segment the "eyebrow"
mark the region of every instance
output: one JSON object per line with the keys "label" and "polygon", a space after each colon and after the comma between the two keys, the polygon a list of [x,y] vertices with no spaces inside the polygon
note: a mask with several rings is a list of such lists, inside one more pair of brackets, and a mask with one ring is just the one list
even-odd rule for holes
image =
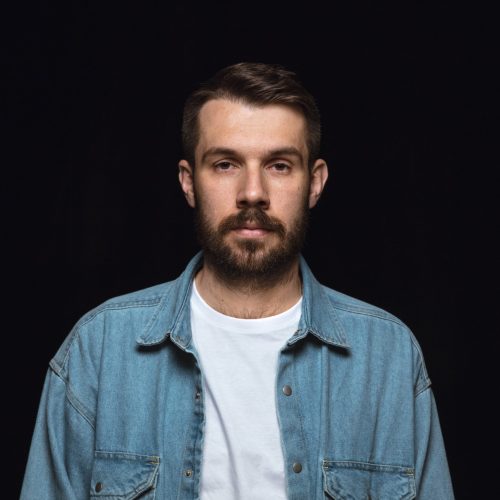
{"label": "eyebrow", "polygon": [[[285,156],[297,156],[302,162],[303,157],[300,151],[295,147],[292,146],[274,149],[265,152],[267,157]],[[203,153],[201,160],[203,163],[207,157],[216,155],[236,157],[240,156],[236,150],[230,148],[218,147],[212,147]]]}

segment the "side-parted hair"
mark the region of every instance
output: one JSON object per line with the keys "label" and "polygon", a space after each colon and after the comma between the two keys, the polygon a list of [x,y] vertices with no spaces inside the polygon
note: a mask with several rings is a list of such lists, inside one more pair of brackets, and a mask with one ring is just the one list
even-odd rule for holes
{"label": "side-parted hair", "polygon": [[278,65],[244,62],[229,66],[218,71],[215,75],[188,96],[184,108],[182,126],[182,141],[185,158],[193,168],[195,164],[195,150],[199,140],[199,113],[203,105],[207,102],[214,99],[227,99],[252,105],[261,106],[272,104],[280,104],[289,106],[300,112],[306,120],[307,130],[308,163],[310,168],[319,155],[321,136],[320,114],[313,97],[302,85],[296,74]]}

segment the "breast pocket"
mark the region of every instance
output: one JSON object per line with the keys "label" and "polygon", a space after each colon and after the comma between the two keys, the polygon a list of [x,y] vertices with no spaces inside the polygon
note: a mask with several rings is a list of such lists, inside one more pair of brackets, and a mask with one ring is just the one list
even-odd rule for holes
{"label": "breast pocket", "polygon": [[328,498],[336,500],[410,500],[415,498],[416,494],[414,475],[414,468],[360,462],[344,461],[335,461],[323,460],[324,490]]}
{"label": "breast pocket", "polygon": [[119,499],[124,500],[130,500],[138,498],[142,500],[153,500],[154,498],[160,460],[159,457],[124,453],[106,452],[98,451],[95,456],[92,474],[90,497],[105,500]]}

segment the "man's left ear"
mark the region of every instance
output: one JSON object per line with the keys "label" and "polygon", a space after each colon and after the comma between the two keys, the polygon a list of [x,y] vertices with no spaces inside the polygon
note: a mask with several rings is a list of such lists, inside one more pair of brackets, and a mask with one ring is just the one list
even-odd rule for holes
{"label": "man's left ear", "polygon": [[311,170],[311,178],[309,196],[309,208],[313,208],[317,203],[321,195],[328,177],[328,169],[327,165],[325,161],[321,159],[317,159],[314,164]]}

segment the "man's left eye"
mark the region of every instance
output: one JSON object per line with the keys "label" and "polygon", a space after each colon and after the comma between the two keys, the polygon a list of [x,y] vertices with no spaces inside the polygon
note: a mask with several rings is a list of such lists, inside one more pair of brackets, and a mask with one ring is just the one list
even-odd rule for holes
{"label": "man's left eye", "polygon": [[288,164],[284,163],[275,163],[271,165],[271,169],[272,168],[277,171],[281,172],[285,172],[289,170],[290,168],[290,166]]}

